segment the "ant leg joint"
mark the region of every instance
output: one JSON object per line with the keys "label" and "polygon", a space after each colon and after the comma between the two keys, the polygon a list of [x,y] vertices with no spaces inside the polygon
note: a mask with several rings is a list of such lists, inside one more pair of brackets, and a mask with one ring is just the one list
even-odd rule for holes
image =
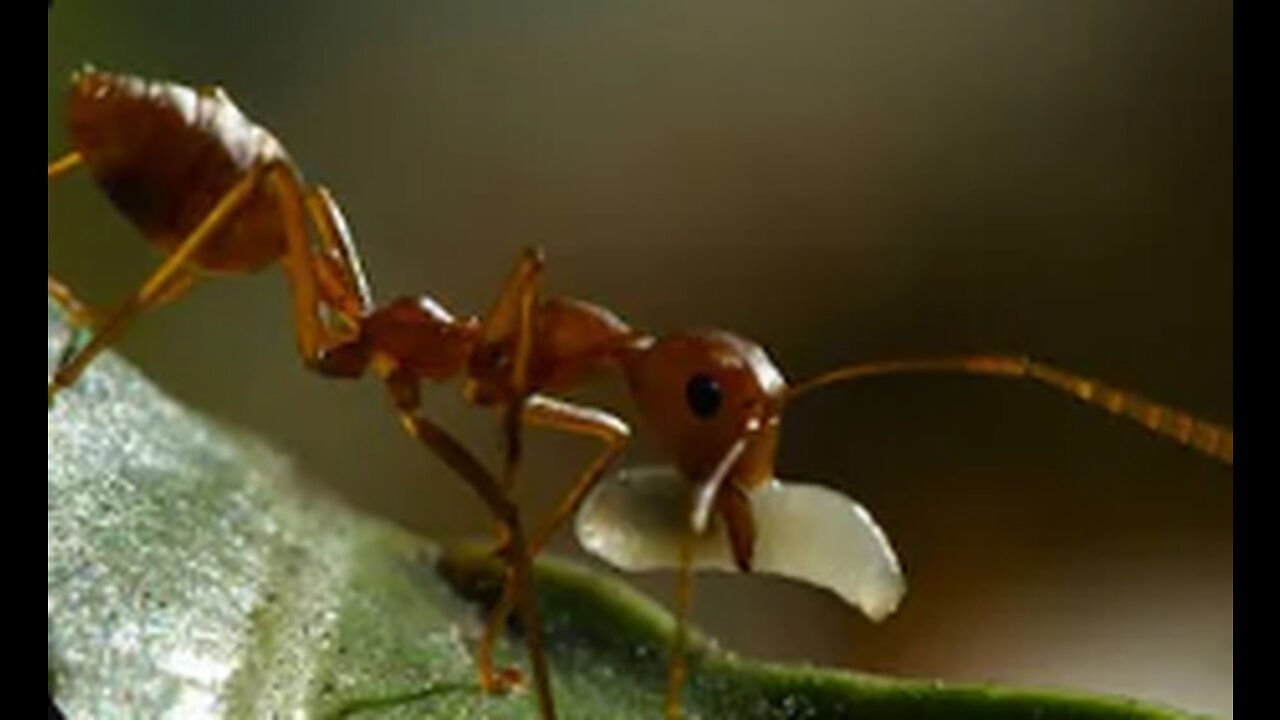
{"label": "ant leg joint", "polygon": [[544,247],[535,245],[526,247],[523,252],[524,259],[539,270],[545,266],[546,260],[546,253]]}

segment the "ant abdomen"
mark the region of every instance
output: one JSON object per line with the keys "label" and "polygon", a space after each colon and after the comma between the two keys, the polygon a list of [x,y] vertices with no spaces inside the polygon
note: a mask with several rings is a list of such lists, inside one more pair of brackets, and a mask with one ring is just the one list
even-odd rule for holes
{"label": "ant abdomen", "polygon": [[[219,89],[198,90],[178,84],[86,69],[74,76],[68,110],[69,140],[116,208],[153,243],[170,253],[201,224],[219,203],[252,170],[277,161],[287,165],[286,154],[279,142],[267,131],[245,117],[228,96]],[[213,272],[245,272],[259,269],[284,255],[286,242],[278,205],[268,184],[261,184],[238,212],[193,258],[194,265]]]}

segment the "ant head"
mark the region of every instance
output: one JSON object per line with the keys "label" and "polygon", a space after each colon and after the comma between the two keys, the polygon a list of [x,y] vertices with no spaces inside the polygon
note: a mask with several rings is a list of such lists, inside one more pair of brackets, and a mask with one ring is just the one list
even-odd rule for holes
{"label": "ant head", "polygon": [[663,446],[688,481],[699,483],[719,475],[719,481],[746,487],[762,484],[773,476],[780,413],[787,388],[785,380],[760,345],[722,331],[690,331],[637,343],[622,359],[633,397]]}
{"label": "ant head", "polygon": [[[773,476],[781,414],[787,399],[796,396],[760,345],[720,331],[694,331],[657,338],[640,338],[619,355],[636,402],[675,465],[624,471],[600,483],[584,501],[574,523],[580,544],[592,554],[622,569],[636,571],[683,567],[780,574],[830,589],[873,619],[880,620],[896,610],[905,588],[898,561],[883,532],[860,505],[832,489],[784,482]],[[834,380],[822,376],[801,386],[810,389]]]}

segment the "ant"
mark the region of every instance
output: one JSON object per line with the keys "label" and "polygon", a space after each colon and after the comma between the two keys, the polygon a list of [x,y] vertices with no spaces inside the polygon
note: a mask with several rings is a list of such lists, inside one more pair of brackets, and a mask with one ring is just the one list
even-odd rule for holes
{"label": "ant", "polygon": [[[860,507],[833,491],[778,482],[774,470],[782,411],[791,400],[830,384],[882,375],[943,372],[1022,379],[1057,389],[1231,465],[1233,431],[1041,362],[1018,356],[970,356],[851,365],[790,386],[761,346],[719,330],[692,330],[657,336],[636,330],[600,304],[541,294],[544,259],[537,249],[523,254],[486,317],[455,318],[430,296],[404,297],[376,306],[337,204],[323,188],[309,188],[276,139],[240,114],[224,93],[86,71],[74,83],[70,129],[77,151],[49,166],[50,180],[84,161],[118,208],[170,256],[130,299],[100,323],[87,346],[65,356],[50,385],[50,396],[75,381],[90,361],[138,314],[189,289],[197,270],[246,273],[280,260],[290,285],[299,346],[306,366],[327,377],[357,378],[371,371],[385,383],[404,429],[436,453],[482,497],[495,516],[509,572],[502,596],[492,611],[476,657],[482,686],[500,691],[515,680],[491,667],[492,642],[513,608],[523,619],[543,717],[554,715],[531,579],[531,561],[560,527],[574,516],[583,546],[619,566],[675,565],[680,568],[677,620],[666,700],[667,717],[677,717],[685,670],[683,654],[693,566],[727,562],[741,571],[787,572],[831,588],[875,618],[893,612],[903,587],[897,562],[881,531]],[[525,424],[593,438],[602,444],[543,526],[527,540],[510,496]],[[612,413],[561,399],[600,371],[621,372],[638,408],[676,470],[622,477],[619,483],[600,483],[631,440],[630,426]],[[501,411],[504,440],[503,474],[496,479],[460,442],[420,411],[419,384],[460,379],[468,402]],[[93,317],[51,278],[50,291],[76,319]],[[675,503],[680,515],[673,534],[651,520]],[[318,249],[307,238],[304,210],[319,236]],[[719,550],[694,545],[710,535],[720,538]],[[817,551],[844,542],[841,555]],[[813,529],[787,539],[786,527]],[[832,556],[852,561],[833,566]]]}

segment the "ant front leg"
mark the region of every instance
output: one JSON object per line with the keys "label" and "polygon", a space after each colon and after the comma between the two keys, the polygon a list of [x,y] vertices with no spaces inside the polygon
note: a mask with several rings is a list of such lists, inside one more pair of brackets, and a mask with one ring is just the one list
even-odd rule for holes
{"label": "ant front leg", "polygon": [[625,422],[613,415],[600,409],[582,406],[548,396],[536,395],[529,398],[525,405],[523,419],[525,423],[571,434],[592,437],[604,443],[604,447],[583,469],[548,520],[535,534],[529,546],[535,557],[549,542],[562,525],[573,517],[584,500],[622,453],[630,439],[631,431]]}

